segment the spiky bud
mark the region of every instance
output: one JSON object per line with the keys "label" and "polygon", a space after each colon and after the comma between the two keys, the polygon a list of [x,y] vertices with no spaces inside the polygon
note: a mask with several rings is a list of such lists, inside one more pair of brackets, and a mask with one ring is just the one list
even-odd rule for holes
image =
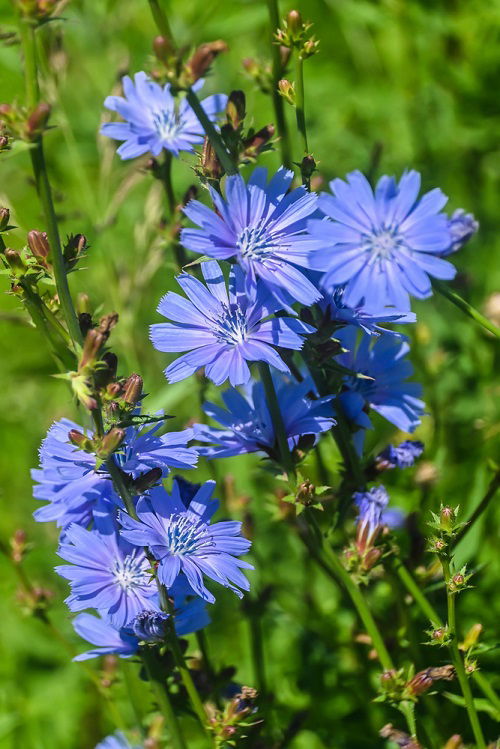
{"label": "spiky bud", "polygon": [[452,507],[448,506],[442,506],[440,512],[440,529],[446,533],[452,533],[456,519],[456,511]]}

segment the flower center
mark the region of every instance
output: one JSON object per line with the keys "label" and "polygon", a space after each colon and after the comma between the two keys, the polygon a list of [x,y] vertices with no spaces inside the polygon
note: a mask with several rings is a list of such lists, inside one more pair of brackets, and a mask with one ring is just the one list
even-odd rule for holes
{"label": "flower center", "polygon": [[226,305],[221,302],[221,312],[218,318],[214,320],[214,327],[213,331],[219,342],[231,345],[236,345],[244,342],[247,337],[247,320],[245,315],[241,309],[235,305]]}
{"label": "flower center", "polygon": [[205,547],[212,546],[213,542],[207,532],[207,524],[200,520],[194,520],[186,514],[181,514],[171,517],[166,528],[166,544],[170,550],[171,554],[180,556],[194,554]]}
{"label": "flower center", "polygon": [[176,137],[180,129],[181,124],[174,110],[162,110],[152,113],[152,117],[153,125],[156,130],[158,135],[162,140],[169,141]]}
{"label": "flower center", "polygon": [[148,574],[144,568],[146,560],[135,557],[137,553],[133,552],[122,560],[117,558],[112,568],[112,572],[115,582],[124,590],[128,590],[132,588],[147,585],[149,581]]}
{"label": "flower center", "polygon": [[374,255],[376,259],[386,259],[390,258],[401,243],[399,236],[395,232],[388,230],[383,230],[378,233],[371,235],[368,239],[368,250]]}
{"label": "flower center", "polygon": [[253,228],[245,227],[240,234],[236,242],[237,247],[240,255],[243,259],[256,260],[261,260],[273,250],[275,246],[269,234],[264,228],[258,226]]}

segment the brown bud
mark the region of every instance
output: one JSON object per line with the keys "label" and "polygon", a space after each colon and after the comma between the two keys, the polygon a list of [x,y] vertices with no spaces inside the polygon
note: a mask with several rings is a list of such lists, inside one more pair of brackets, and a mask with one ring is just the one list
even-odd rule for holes
{"label": "brown bud", "polygon": [[281,79],[278,83],[278,91],[282,97],[286,99],[291,105],[295,106],[295,88],[293,83],[286,79]]}
{"label": "brown bud", "polygon": [[124,383],[124,390],[123,399],[127,404],[134,405],[140,401],[142,395],[143,385],[143,380],[141,376],[137,374],[131,374]]}
{"label": "brown bud", "polygon": [[207,72],[217,55],[228,50],[227,44],[223,40],[218,40],[213,42],[206,43],[199,46],[186,65],[186,71],[189,77],[191,84],[195,82]]}
{"label": "brown bud", "polygon": [[204,176],[208,179],[216,180],[220,180],[224,174],[224,170],[211,143],[207,137],[205,137],[203,147],[201,159],[201,165]]}
{"label": "brown bud", "polygon": [[162,468],[156,467],[138,477],[134,482],[134,487],[135,491],[139,494],[143,493],[155,485],[161,480],[162,474]]}
{"label": "brown bud", "polygon": [[227,121],[230,123],[234,130],[237,130],[244,120],[246,112],[246,101],[244,92],[240,90],[235,90],[230,93],[226,108]]}
{"label": "brown bud", "polygon": [[71,443],[78,448],[90,453],[94,451],[94,447],[91,439],[90,439],[85,435],[77,430],[73,429],[68,432],[68,437]]}
{"label": "brown bud", "polygon": [[16,277],[20,277],[24,276],[26,271],[26,267],[20,253],[12,249],[7,248],[4,254],[9,266],[13,273]]}
{"label": "brown bud", "polygon": [[153,50],[158,60],[164,63],[167,63],[174,53],[174,50],[171,43],[168,38],[167,38],[160,35],[155,37],[153,41]]}
{"label": "brown bud", "polygon": [[255,157],[257,155],[273,136],[275,132],[275,127],[271,124],[261,129],[252,136],[244,141],[245,150],[244,151],[244,155],[248,157]]}
{"label": "brown bud", "polygon": [[316,164],[315,160],[312,155],[308,154],[302,160],[300,165],[301,173],[305,178],[310,179],[313,173],[316,169]]}
{"label": "brown bud", "polygon": [[48,267],[47,260],[50,254],[50,246],[46,232],[42,232],[35,230],[33,230],[28,233],[27,237],[28,245],[34,257],[37,258],[38,262],[45,267]]}
{"label": "brown bud", "polygon": [[45,102],[40,102],[30,116],[26,124],[26,134],[29,139],[36,139],[45,128],[47,124],[50,115],[51,109],[50,105]]}
{"label": "brown bud", "polygon": [[422,749],[421,745],[414,739],[404,732],[394,728],[391,724],[387,724],[379,731],[379,735],[383,738],[393,741],[396,745],[405,749]]}
{"label": "brown bud", "polygon": [[117,324],[119,317],[117,313],[111,313],[100,318],[99,325],[97,330],[104,335],[107,340],[111,331],[113,327]]}
{"label": "brown bud", "polygon": [[432,676],[430,674],[430,669],[426,669],[416,674],[407,684],[406,688],[409,693],[414,696],[418,696],[424,693],[432,686],[433,682]]}
{"label": "brown bud", "polygon": [[289,30],[295,34],[301,31],[303,26],[302,17],[300,12],[296,10],[292,10],[287,14],[286,21],[286,25]]}
{"label": "brown bud", "polygon": [[87,333],[84,343],[82,357],[79,364],[80,369],[91,363],[94,363],[98,355],[100,349],[105,342],[106,336],[93,327]]}
{"label": "brown bud", "polygon": [[9,139],[7,136],[3,135],[1,136],[0,137],[0,151],[6,150],[8,148],[9,144]]}
{"label": "brown bud", "polygon": [[97,453],[100,458],[107,459],[121,444],[125,437],[125,430],[114,427],[108,432],[104,436],[101,440]]}
{"label": "brown bud", "polygon": [[84,234],[76,234],[68,237],[63,249],[63,254],[66,261],[70,268],[73,267],[80,258],[85,252],[87,248],[87,240]]}
{"label": "brown bud", "polygon": [[2,232],[6,230],[9,224],[10,218],[10,212],[8,208],[3,207],[1,208],[0,209],[0,232]]}

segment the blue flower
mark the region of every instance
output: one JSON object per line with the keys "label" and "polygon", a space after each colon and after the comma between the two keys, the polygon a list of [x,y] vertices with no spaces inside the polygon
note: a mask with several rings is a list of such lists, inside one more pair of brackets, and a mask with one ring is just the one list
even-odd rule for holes
{"label": "blue flower", "polygon": [[479,229],[479,223],[472,213],[467,213],[462,209],[457,209],[448,220],[448,228],[450,232],[452,241],[448,248],[439,254],[443,257],[455,253],[465,245]]}
{"label": "blue flower", "polygon": [[381,306],[377,309],[368,309],[359,303],[354,307],[348,306],[345,302],[345,287],[337,287],[328,291],[322,288],[323,295],[319,305],[328,320],[345,325],[353,325],[360,328],[369,335],[377,335],[384,332],[400,338],[400,333],[380,326],[387,324],[405,324],[417,322],[415,313],[404,311],[399,311],[394,308]]}
{"label": "blue flower", "polygon": [[[32,478],[39,483],[34,488],[34,498],[49,503],[36,510],[33,517],[40,522],[56,520],[58,526],[65,528],[73,522],[85,527],[92,521],[97,505],[103,503],[120,505],[121,501],[114,491],[111,480],[104,466],[97,467],[96,456],[79,449],[67,437],[70,430],[83,431],[80,426],[64,417],[50,428],[40,450],[40,469],[32,469]],[[136,478],[142,473],[154,467],[160,467],[166,476],[170,467],[185,469],[193,467],[197,461],[197,449],[187,447],[187,442],[193,438],[192,428],[157,436],[156,432],[164,423],[159,421],[152,429],[134,426],[127,429],[125,440],[118,452],[114,454],[114,459],[122,469]],[[87,431],[90,440],[94,432]]]}
{"label": "blue flower", "polygon": [[162,352],[188,352],[176,360],[166,368],[165,375],[170,382],[176,382],[190,376],[201,367],[205,367],[205,373],[217,386],[229,379],[232,385],[245,384],[251,378],[247,361],[265,361],[279,370],[288,372],[288,368],[273,346],[299,350],[303,344],[303,335],[313,330],[295,318],[281,317],[265,320],[277,306],[259,283],[246,277],[238,266],[231,267],[228,290],[221,269],[217,261],[208,261],[201,264],[206,286],[190,274],[181,274],[176,280],[188,296],[188,300],[173,292],[168,292],[161,301],[158,308],[159,313],[175,322],[155,324],[151,326],[151,339],[155,347]]}
{"label": "blue flower", "polygon": [[453,278],[456,272],[454,266],[439,257],[450,245],[451,239],[447,216],[440,212],[447,200],[441,190],[435,189],[427,193],[419,200],[420,175],[415,171],[404,173],[398,185],[393,177],[383,176],[378,182],[374,192],[366,179],[358,170],[347,175],[347,182],[336,178],[329,184],[334,195],[321,194],[318,207],[333,221],[312,219],[307,226],[312,237],[323,241],[323,249],[314,256],[314,268],[326,271],[325,282],[327,286],[345,285],[344,302],[353,308],[362,303],[367,307],[378,309],[389,304],[399,310],[407,310],[410,306],[410,295],[422,299],[432,295],[430,276],[448,280]]}
{"label": "blue flower", "polygon": [[117,731],[117,732],[107,737],[94,748],[97,749],[141,749],[137,746],[133,747],[129,742],[125,736],[121,731]]}
{"label": "blue flower", "polygon": [[[262,382],[254,382],[245,396],[232,388],[221,394],[227,410],[212,403],[204,403],[204,409],[206,414],[223,426],[222,430],[202,424],[194,424],[196,438],[204,442],[211,442],[213,446],[199,448],[200,454],[209,458],[226,457],[252,452],[263,451],[272,456],[276,438],[272,419],[269,412]],[[331,402],[333,397],[313,398],[315,388],[309,378],[298,384],[288,378],[275,376],[274,380],[278,399],[290,450],[297,446],[301,437],[310,435],[317,439],[320,433],[327,431],[335,424]]]}
{"label": "blue flower", "polygon": [[66,602],[71,611],[79,611],[90,608],[95,608],[108,619],[115,628],[119,629],[128,625],[142,610],[159,610],[157,587],[151,576],[150,565],[142,549],[131,547],[123,538],[112,533],[103,534],[96,530],[89,531],[74,524],[66,528],[64,540],[60,545],[57,555],[72,564],[56,566],[57,573],[70,581],[71,593]]}
{"label": "blue flower", "polygon": [[[375,339],[374,344],[371,337],[363,333],[360,342],[356,345],[358,332],[354,326],[347,326],[335,334],[346,351],[335,358],[338,363],[362,377],[354,375],[345,375],[343,379],[343,390],[339,398],[348,419],[361,428],[371,428],[371,423],[366,411],[367,405],[404,432],[413,432],[419,424],[425,405],[419,397],[422,391],[421,384],[406,381],[413,373],[412,365],[406,358],[409,348],[407,343],[385,335]],[[358,438],[358,450],[361,445]]]}
{"label": "blue flower", "polygon": [[247,185],[241,176],[229,176],[226,180],[226,199],[222,198],[216,190],[209,189],[216,211],[211,210],[196,200],[191,201],[184,209],[185,214],[202,229],[182,229],[181,242],[187,249],[218,259],[235,259],[252,278],[259,278],[286,309],[294,300],[309,306],[321,296],[317,289],[297,266],[308,268],[311,252],[323,245],[305,233],[306,223],[316,210],[317,196],[300,187],[288,192],[294,175],[292,171],[280,168],[267,185],[267,169],[258,166],[253,172]]}
{"label": "blue flower", "polygon": [[214,481],[207,481],[190,500],[187,508],[178,483],[174,481],[171,496],[162,488],[152,489],[148,496],[140,497],[137,507],[138,522],[121,511],[119,519],[123,526],[121,536],[131,543],[141,547],[148,546],[158,562],[158,579],[169,589],[177,579],[180,573],[184,573],[193,591],[207,601],[214,602],[215,598],[204,585],[204,575],[231,589],[241,597],[241,592],[237,589],[248,590],[250,585],[239,568],[253,569],[251,565],[236,558],[249,550],[250,542],[240,536],[241,523],[233,521],[218,522],[210,525],[210,519],[217,508],[218,502],[210,499],[215,485]]}
{"label": "blue flower", "polygon": [[389,445],[379,454],[375,460],[378,470],[385,470],[397,468],[404,468],[411,467],[423,452],[424,446],[422,442],[414,440],[406,440],[396,446]]}
{"label": "blue flower", "polygon": [[[162,86],[148,79],[147,73],[139,72],[134,76],[134,82],[126,75],[122,80],[125,97],[117,96],[108,96],[104,103],[106,108],[119,114],[126,122],[105,123],[100,130],[102,134],[114,139],[124,141],[117,151],[122,159],[131,159],[149,152],[156,157],[165,149],[178,156],[180,151],[194,151],[193,146],[203,142],[204,131],[193,111],[184,98],[177,107],[169,84]],[[218,114],[224,110],[227,102],[227,95],[215,95],[202,100],[201,105],[211,121],[215,121]],[[198,91],[204,83],[201,79],[193,88]]]}
{"label": "blue flower", "polygon": [[96,647],[73,658],[74,661],[81,661],[105,655],[112,654],[125,658],[129,657],[137,652],[139,646],[137,637],[131,631],[124,628],[117,628],[104,618],[87,613],[81,613],[73,621],[73,626],[78,635]]}
{"label": "blue flower", "polygon": [[379,531],[381,526],[383,513],[389,502],[389,497],[384,487],[380,485],[372,488],[364,492],[357,492],[352,495],[359,510],[357,522],[357,546],[370,547]]}

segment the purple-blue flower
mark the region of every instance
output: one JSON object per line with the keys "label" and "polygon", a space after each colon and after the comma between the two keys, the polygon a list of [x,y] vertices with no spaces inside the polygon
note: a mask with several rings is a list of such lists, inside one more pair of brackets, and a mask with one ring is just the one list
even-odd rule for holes
{"label": "purple-blue flower", "polygon": [[338,363],[357,374],[343,376],[343,392],[338,396],[347,417],[350,421],[362,428],[371,428],[371,423],[366,411],[367,406],[378,413],[403,431],[413,432],[419,424],[425,405],[420,398],[422,388],[420,384],[406,381],[413,373],[413,367],[406,357],[409,347],[407,343],[385,335],[375,339],[363,333],[358,344],[358,330],[352,326],[347,326],[335,334],[346,351],[335,358]]}
{"label": "purple-blue flower", "polygon": [[73,626],[78,635],[96,647],[74,657],[73,661],[81,661],[105,655],[113,654],[125,658],[135,654],[139,648],[138,640],[131,630],[115,627],[103,617],[98,617],[88,613],[81,613],[73,621]]}
{"label": "purple-blue flower", "polygon": [[457,209],[448,220],[448,226],[451,236],[451,243],[448,248],[440,253],[442,257],[455,253],[465,245],[479,229],[479,223],[472,213],[466,213],[464,209]]}
{"label": "purple-blue flower", "polygon": [[371,546],[381,526],[383,513],[389,502],[389,497],[384,487],[381,485],[364,492],[357,492],[352,495],[359,510],[357,522],[357,534],[358,546],[361,542],[362,545],[367,547]]}
{"label": "purple-blue flower", "polygon": [[[108,96],[104,103],[106,108],[119,114],[126,122],[105,123],[101,128],[102,134],[116,140],[124,141],[117,151],[122,159],[132,159],[149,152],[157,158],[164,148],[178,157],[180,151],[193,151],[194,146],[203,142],[204,131],[193,111],[184,98],[177,106],[169,83],[162,86],[150,80],[145,72],[139,72],[134,77],[134,81],[128,76],[123,77],[122,82],[125,96]],[[201,105],[211,121],[215,122],[218,114],[224,110],[227,102],[227,95],[214,95],[202,100]],[[201,79],[193,88],[198,91],[204,83]]]}
{"label": "purple-blue flower", "polygon": [[346,325],[353,325],[360,328],[369,335],[376,335],[384,333],[400,337],[400,333],[381,326],[388,324],[405,324],[417,322],[415,313],[406,311],[399,311],[392,307],[386,307],[382,305],[377,309],[368,309],[360,304],[354,307],[348,306],[345,302],[344,287],[338,287],[327,290],[322,287],[323,295],[319,305],[328,320]]}
{"label": "purple-blue flower", "polygon": [[125,736],[121,731],[118,731],[113,734],[107,737],[94,748],[97,749],[140,749],[140,746],[132,746],[129,742]]}
{"label": "purple-blue flower", "polygon": [[312,251],[321,247],[321,243],[305,233],[307,221],[316,211],[317,196],[301,187],[289,191],[294,173],[281,167],[267,184],[267,168],[257,167],[246,184],[241,176],[227,176],[225,188],[225,200],[216,190],[209,188],[216,211],[211,210],[195,199],[185,207],[184,212],[200,229],[182,229],[181,242],[189,250],[218,259],[235,259],[250,277],[260,279],[286,309],[294,300],[309,306],[320,297],[318,290],[300,269],[310,267],[310,256]]}
{"label": "purple-blue flower", "polygon": [[[40,448],[40,469],[31,470],[33,479],[38,482],[34,489],[34,498],[49,503],[36,510],[33,517],[40,522],[56,520],[58,526],[65,528],[73,522],[85,527],[92,521],[96,506],[104,501],[120,505],[121,501],[114,491],[111,480],[103,465],[98,467],[95,454],[78,449],[68,438],[70,430],[83,431],[79,425],[64,418],[51,426]],[[114,459],[121,468],[135,478],[154,467],[160,467],[166,476],[170,468],[187,469],[197,465],[197,450],[186,446],[193,437],[192,428],[159,436],[155,434],[164,422],[158,422],[153,428],[133,426],[127,428],[125,439],[120,448],[114,455]],[[94,432],[86,431],[87,436],[91,439]]]}
{"label": "purple-blue flower", "polygon": [[132,546],[120,536],[113,533],[102,534],[97,530],[90,531],[73,524],[66,529],[64,539],[59,548],[58,555],[71,564],[56,566],[56,572],[71,582],[71,594],[65,601],[72,612],[91,608],[95,608],[108,619],[113,626],[119,629],[128,625],[143,610],[159,610],[157,587],[151,575],[150,564],[143,550]]}
{"label": "purple-blue flower", "polygon": [[[276,439],[273,422],[267,406],[265,392],[261,381],[253,383],[245,395],[232,388],[225,391],[222,396],[226,409],[212,403],[204,403],[204,412],[224,427],[220,429],[201,424],[194,424],[195,437],[201,441],[211,443],[211,446],[198,448],[201,455],[211,458],[232,456],[247,453],[261,451],[272,454]],[[287,377],[275,376],[274,379],[277,395],[290,449],[296,447],[301,437],[308,435],[317,438],[321,432],[327,431],[335,424],[331,402],[333,397],[315,398],[315,388],[309,378],[299,384]]]}
{"label": "purple-blue flower", "polygon": [[422,299],[432,295],[430,276],[447,280],[452,279],[456,272],[454,266],[439,257],[450,245],[452,241],[447,217],[441,210],[448,199],[440,189],[434,189],[418,198],[421,180],[419,173],[413,170],[403,174],[398,184],[394,177],[382,176],[373,192],[368,180],[358,171],[347,174],[347,182],[337,178],[329,184],[334,195],[322,194],[319,199],[319,207],[330,220],[311,219],[308,223],[308,229],[312,237],[323,241],[323,249],[314,255],[314,268],[326,271],[324,282],[328,286],[345,285],[344,302],[353,308],[362,303],[365,307],[377,309],[389,305],[399,310],[410,309],[410,295]]}
{"label": "purple-blue flower", "polygon": [[415,440],[406,440],[395,446],[389,445],[376,457],[375,462],[378,470],[387,470],[397,468],[404,468],[411,467],[423,452],[424,446],[422,442]]}
{"label": "purple-blue flower", "polygon": [[155,347],[162,352],[187,352],[166,368],[165,375],[170,382],[176,382],[190,376],[201,367],[205,367],[205,373],[217,386],[228,379],[232,385],[244,384],[250,379],[250,371],[246,361],[264,361],[284,372],[290,371],[273,346],[299,350],[303,344],[303,335],[312,331],[310,327],[293,317],[278,317],[267,319],[276,308],[276,304],[261,284],[245,276],[241,268],[232,265],[227,286],[221,269],[217,261],[207,261],[200,266],[207,286],[189,274],[181,274],[177,279],[188,300],[174,292],[168,292],[159,303],[158,311],[172,322],[151,325],[151,339]]}
{"label": "purple-blue flower", "polygon": [[184,500],[181,491],[183,486],[174,481],[171,495],[162,488],[152,489],[148,495],[140,498],[136,509],[138,520],[133,519],[121,511],[119,520],[123,526],[121,536],[131,543],[140,547],[148,546],[158,562],[158,579],[169,589],[181,573],[185,575],[193,591],[204,599],[212,603],[216,600],[205,586],[203,578],[205,576],[231,589],[241,597],[240,589],[249,590],[249,583],[239,568],[253,569],[251,565],[237,558],[249,550],[250,542],[241,536],[241,522],[227,521],[210,524],[210,520],[218,505],[217,501],[211,499],[215,482],[207,481],[198,490],[195,495]]}

